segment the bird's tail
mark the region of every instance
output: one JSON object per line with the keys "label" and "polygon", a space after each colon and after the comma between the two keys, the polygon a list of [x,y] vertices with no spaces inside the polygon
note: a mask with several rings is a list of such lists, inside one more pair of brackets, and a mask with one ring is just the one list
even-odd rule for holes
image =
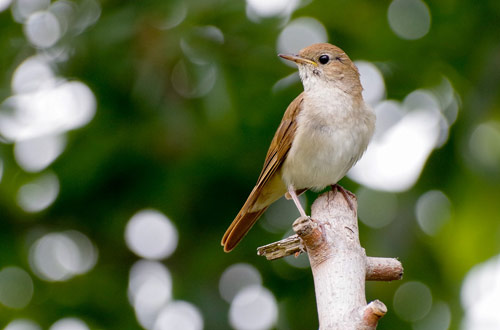
{"label": "bird's tail", "polygon": [[254,212],[246,212],[244,207],[238,214],[229,227],[226,231],[222,239],[221,243],[224,247],[224,252],[229,252],[236,247],[236,246],[243,238],[267,208],[267,206],[262,209]]}
{"label": "bird's tail", "polygon": [[220,244],[224,247],[224,252],[230,252],[243,238],[268,207],[282,196],[287,191],[286,187],[282,181],[280,176],[275,176],[263,186],[259,185],[255,186],[242,208],[225,233]]}

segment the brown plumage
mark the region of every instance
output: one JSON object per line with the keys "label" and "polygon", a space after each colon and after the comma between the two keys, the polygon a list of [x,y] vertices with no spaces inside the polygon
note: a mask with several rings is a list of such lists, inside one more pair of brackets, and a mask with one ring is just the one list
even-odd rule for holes
{"label": "brown plumage", "polygon": [[[224,252],[229,252],[237,245],[267,208],[271,204],[281,197],[288,190],[281,179],[280,168],[291,146],[296,128],[296,120],[297,116],[300,111],[303,100],[303,92],[289,105],[284,115],[280,125],[273,138],[267,153],[263,167],[256,184],[244,205],[223,236],[221,243],[224,247]],[[276,187],[276,192],[270,192]],[[282,189],[277,188],[281,183]]]}
{"label": "brown plumage", "polygon": [[298,55],[279,55],[297,63],[304,90],[288,107],[270,145],[263,167],[256,184],[242,208],[225,233],[221,242],[225,252],[231,251],[241,240],[270,205],[286,193],[294,202],[302,217],[306,215],[296,196],[307,189],[320,190],[329,185],[336,184],[358,160],[364,151],[373,133],[375,118],[371,109],[364,103],[361,93],[362,89],[357,68],[351,61],[344,51],[333,45],[324,43],[311,45],[300,51]]}

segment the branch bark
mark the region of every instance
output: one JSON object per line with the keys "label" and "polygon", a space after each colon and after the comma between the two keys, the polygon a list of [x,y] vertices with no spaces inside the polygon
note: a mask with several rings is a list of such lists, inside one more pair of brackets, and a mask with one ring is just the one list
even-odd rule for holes
{"label": "branch bark", "polygon": [[365,280],[382,280],[387,281],[401,279],[403,272],[402,264],[397,260],[390,258],[368,258],[360,244],[356,210],[357,202],[354,195],[335,189],[320,196],[312,206],[312,218],[298,218],[292,226],[296,234],[281,241],[269,244],[258,249],[258,255],[265,255],[269,260],[307,251],[314,279],[320,330],[371,330],[376,329],[378,321],[387,311],[386,305],[377,300],[373,301],[367,304],[365,296]]}
{"label": "branch bark", "polygon": [[[395,258],[366,257],[366,281],[387,281],[400,280],[403,275],[403,268],[401,262]],[[293,255],[297,257],[302,253],[306,253],[307,251],[300,237],[296,234],[279,241],[262,246],[257,249],[257,255],[266,257],[267,260],[275,260]]]}

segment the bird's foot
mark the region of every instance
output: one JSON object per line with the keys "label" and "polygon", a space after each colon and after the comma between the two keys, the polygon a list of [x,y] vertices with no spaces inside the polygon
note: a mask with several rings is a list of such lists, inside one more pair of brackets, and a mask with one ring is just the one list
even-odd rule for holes
{"label": "bird's foot", "polygon": [[356,195],[351,192],[345,189],[341,186],[337,184],[333,184],[335,185],[331,185],[332,191],[338,191],[341,193],[348,204],[349,208],[353,211],[356,212],[356,210],[353,202],[351,201],[354,199],[356,199]]}

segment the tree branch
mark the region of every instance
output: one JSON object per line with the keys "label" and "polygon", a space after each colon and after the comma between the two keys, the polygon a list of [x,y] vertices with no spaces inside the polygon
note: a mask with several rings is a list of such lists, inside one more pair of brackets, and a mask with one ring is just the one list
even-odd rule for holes
{"label": "tree branch", "polygon": [[307,251],[314,279],[320,330],[372,330],[376,329],[378,321],[387,311],[386,305],[377,300],[367,304],[365,296],[365,280],[379,280],[388,281],[401,279],[403,272],[402,264],[397,260],[392,258],[379,258],[367,257],[364,250],[360,245],[356,211],[357,203],[355,196],[345,191],[340,191],[334,190],[323,194],[312,204],[312,218],[298,218],[292,226],[296,234],[278,242],[272,243],[258,248],[258,254],[272,260],[294,254],[297,256],[301,253]]}
{"label": "tree branch", "polygon": [[[403,275],[403,268],[401,262],[395,258],[366,257],[366,281],[387,281],[400,280]],[[299,236],[295,234],[284,239],[257,248],[257,255],[266,257],[267,260],[275,260],[293,255],[297,257],[302,253],[306,253],[307,251]]]}

